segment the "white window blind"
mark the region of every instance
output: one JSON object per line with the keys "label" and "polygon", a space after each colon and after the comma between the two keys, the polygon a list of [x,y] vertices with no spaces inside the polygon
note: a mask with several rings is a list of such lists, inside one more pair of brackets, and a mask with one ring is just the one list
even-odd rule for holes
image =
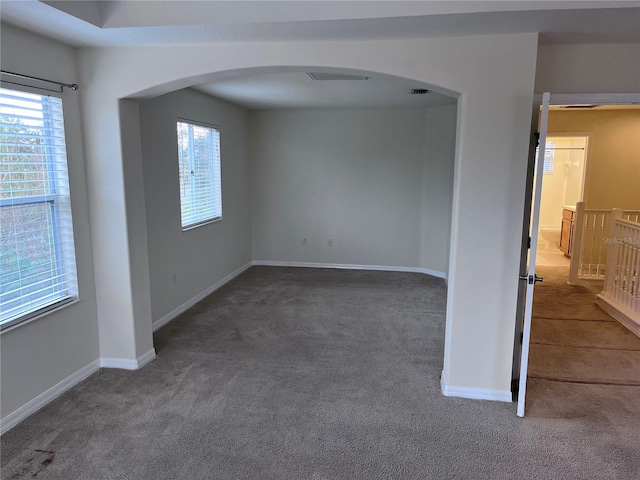
{"label": "white window blind", "polygon": [[77,284],[63,117],[61,98],[1,88],[0,94],[0,327],[5,328],[77,297]]}
{"label": "white window blind", "polygon": [[[545,155],[543,169],[543,174],[549,174],[553,173],[553,169],[555,148],[555,141],[547,141],[545,148]],[[536,165],[535,171],[537,171],[537,165],[539,154],[539,147],[536,147],[536,161],[535,165]]]}
{"label": "white window blind", "polygon": [[555,146],[555,142],[551,141],[546,143],[545,154],[543,173],[548,174],[553,173],[554,153]]}
{"label": "white window blind", "polygon": [[220,131],[214,127],[182,121],[177,121],[177,128],[181,216],[182,229],[185,230],[215,220],[222,218],[221,168],[220,163]]}

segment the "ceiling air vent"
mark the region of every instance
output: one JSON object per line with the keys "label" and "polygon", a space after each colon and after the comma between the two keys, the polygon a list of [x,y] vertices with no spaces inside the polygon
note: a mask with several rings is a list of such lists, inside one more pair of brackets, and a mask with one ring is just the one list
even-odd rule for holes
{"label": "ceiling air vent", "polygon": [[429,93],[431,91],[427,89],[412,89],[411,92],[412,95],[425,95]]}
{"label": "ceiling air vent", "polygon": [[311,79],[315,81],[338,80],[369,80],[370,77],[354,75],[344,74],[329,73],[313,72],[307,72],[307,74]]}

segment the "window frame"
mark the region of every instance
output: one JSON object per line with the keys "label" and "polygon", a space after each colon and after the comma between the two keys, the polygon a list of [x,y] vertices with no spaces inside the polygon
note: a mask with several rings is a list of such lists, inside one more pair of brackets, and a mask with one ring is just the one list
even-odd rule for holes
{"label": "window frame", "polygon": [[[24,205],[42,205],[50,209],[51,226],[46,230],[51,236],[55,258],[51,263],[58,270],[62,271],[64,276],[70,279],[55,284],[52,288],[60,293],[64,290],[64,294],[47,299],[51,294],[34,299],[31,307],[3,320],[0,317],[0,333],[4,333],[31,322],[53,312],[80,301],[73,207],[71,200],[72,194],[71,178],[69,172],[68,140],[62,93],[35,86],[19,84],[3,80],[0,85],[3,89],[15,92],[57,98],[60,102],[61,123],[64,142],[64,178],[56,180],[60,172],[55,170],[62,164],[60,152],[54,152],[52,144],[44,144],[45,164],[49,193],[12,198],[0,199],[0,208]],[[48,130],[47,139],[54,137],[55,126],[47,117],[54,111],[51,107],[45,108],[45,100],[40,100],[43,107],[43,130]],[[62,246],[67,238],[71,239],[70,245]],[[69,228],[69,233],[63,234],[64,228]],[[51,122],[47,127],[47,121]]]}
{"label": "window frame", "polygon": [[[182,117],[176,117],[176,152],[178,171],[178,178],[181,225],[181,231],[184,232],[209,224],[218,222],[223,220],[223,203],[222,180],[223,176],[222,157],[222,135],[220,125],[190,119]],[[182,184],[180,180],[180,175],[181,165],[178,127],[180,123],[192,126],[204,128],[217,132],[218,136],[218,143],[217,148],[218,154],[217,165],[219,182],[216,186],[215,175],[213,181],[213,195],[217,187],[220,201],[220,215],[186,224],[183,223],[182,214],[183,209],[182,198]],[[214,155],[211,160],[212,170],[216,167],[216,160]],[[190,151],[193,151],[193,142],[190,142]],[[191,163],[194,157],[192,153],[189,160]]]}

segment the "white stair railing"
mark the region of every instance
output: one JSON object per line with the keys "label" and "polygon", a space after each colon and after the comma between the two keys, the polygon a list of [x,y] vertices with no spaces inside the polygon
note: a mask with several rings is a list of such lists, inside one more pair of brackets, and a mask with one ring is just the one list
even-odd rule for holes
{"label": "white stair railing", "polygon": [[604,240],[608,247],[604,288],[597,298],[597,302],[602,308],[640,337],[640,224],[623,219],[623,210],[613,209],[610,233]]}
{"label": "white stair railing", "polygon": [[[584,202],[577,202],[576,207],[576,213],[574,219],[574,224],[572,252],[569,276],[569,283],[576,284],[581,280],[604,280],[606,272],[607,259],[609,244],[606,240],[611,228],[612,210],[594,209],[586,209]],[[640,210],[620,210],[622,218],[631,222],[640,223]]]}

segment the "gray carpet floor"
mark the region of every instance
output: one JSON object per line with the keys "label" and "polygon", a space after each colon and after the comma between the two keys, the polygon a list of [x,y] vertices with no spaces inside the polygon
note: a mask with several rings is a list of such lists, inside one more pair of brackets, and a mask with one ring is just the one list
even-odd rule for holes
{"label": "gray carpet floor", "polygon": [[[528,418],[516,418],[515,404],[447,398],[441,395],[439,380],[442,367],[446,286],[442,280],[419,274],[254,267],[157,332],[154,339],[159,357],[140,371],[101,370],[2,436],[2,479],[293,479],[325,480],[418,479],[640,479],[640,417],[637,404],[604,392],[558,382],[532,383]],[[559,406],[546,400],[554,388],[566,402]]]}

